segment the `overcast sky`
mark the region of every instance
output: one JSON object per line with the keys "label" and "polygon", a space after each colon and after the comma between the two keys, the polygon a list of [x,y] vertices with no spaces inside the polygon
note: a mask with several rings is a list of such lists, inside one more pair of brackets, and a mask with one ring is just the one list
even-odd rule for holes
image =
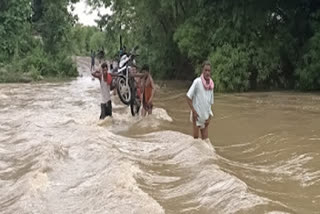
{"label": "overcast sky", "polygon": [[[93,12],[91,7],[87,5],[85,0],[81,0],[81,1],[75,4],[74,5],[75,9],[73,13],[79,16],[79,23],[86,25],[96,26],[96,24],[93,20],[98,19],[98,10],[94,10]],[[101,8],[99,10],[101,14],[110,13],[110,11],[109,9]]]}

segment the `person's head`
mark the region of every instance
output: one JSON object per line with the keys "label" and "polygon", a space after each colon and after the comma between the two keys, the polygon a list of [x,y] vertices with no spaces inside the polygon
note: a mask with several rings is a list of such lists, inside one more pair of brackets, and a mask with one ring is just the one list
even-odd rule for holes
{"label": "person's head", "polygon": [[108,67],[107,63],[103,63],[101,66],[103,72],[106,73],[108,72]]}
{"label": "person's head", "polygon": [[146,64],[142,66],[141,71],[141,72],[145,74],[144,78],[146,78],[147,79],[150,75],[149,66]]}
{"label": "person's head", "polygon": [[137,73],[137,66],[134,64],[132,64],[130,70],[130,72],[134,74]]}
{"label": "person's head", "polygon": [[203,61],[202,68],[202,73],[204,77],[205,80],[209,80],[211,76],[211,63],[209,61],[205,61],[204,63]]}
{"label": "person's head", "polygon": [[142,67],[141,71],[144,72],[150,73],[149,72],[149,65],[145,64],[142,66]]}

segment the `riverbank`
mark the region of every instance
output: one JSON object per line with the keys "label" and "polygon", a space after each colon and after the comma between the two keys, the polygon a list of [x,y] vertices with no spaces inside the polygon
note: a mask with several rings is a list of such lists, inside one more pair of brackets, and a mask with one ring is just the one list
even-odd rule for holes
{"label": "riverbank", "polygon": [[0,83],[18,83],[41,82],[52,82],[69,80],[79,75],[77,70],[75,57],[71,57],[66,55],[62,53],[56,56],[47,55],[40,51],[36,52],[36,53],[22,57],[17,57],[13,59],[6,61],[0,62]]}
{"label": "riverbank", "polygon": [[[28,72],[7,71],[10,69],[13,70],[11,65],[5,65],[0,63],[0,83],[27,83],[36,82],[40,83],[51,82],[61,82],[73,80],[75,76],[71,77],[66,75],[67,72],[61,72],[62,75],[52,76],[44,76],[40,75],[40,72],[36,70],[32,70]],[[215,92],[230,94],[238,93],[242,94],[243,93],[260,93],[273,92],[296,93],[314,93],[318,94],[320,91],[305,91],[294,89],[286,89],[276,88],[249,90],[244,92],[240,92],[234,91],[232,92],[218,91],[216,87]],[[90,68],[91,61],[90,57],[84,56],[72,56],[72,62],[78,66],[77,73],[78,73],[77,77],[87,76],[91,73],[86,70]],[[173,80],[159,79],[155,79],[158,88],[168,88],[172,87],[184,89],[190,87],[193,81],[187,80]]]}
{"label": "riverbank", "polygon": [[9,83],[31,83],[35,82],[40,83],[48,83],[59,82],[70,81],[74,79],[74,77],[65,77],[67,76],[60,77],[48,76],[42,77],[44,76],[39,76],[36,78],[30,73],[8,72],[4,71],[0,71],[0,84]]}
{"label": "riverbank", "polygon": [[4,121],[0,126],[0,155],[1,159],[0,184],[0,213],[131,213],[238,213],[315,213],[320,209],[319,192],[320,185],[319,158],[320,132],[319,128],[320,96],[313,94],[285,92],[257,93],[215,93],[214,116],[209,127],[209,136],[212,146],[202,140],[195,140],[191,137],[192,125],[189,120],[190,110],[186,102],[185,95],[188,87],[185,81],[170,81],[160,82],[154,98],[154,113],[146,118],[132,117],[128,106],[123,105],[117,96],[112,96],[113,118],[107,118],[104,122],[99,121],[100,105],[100,82],[91,78],[90,69],[85,59],[77,58],[78,68],[81,75],[72,81],[55,83],[33,84],[0,84],[0,120]]}

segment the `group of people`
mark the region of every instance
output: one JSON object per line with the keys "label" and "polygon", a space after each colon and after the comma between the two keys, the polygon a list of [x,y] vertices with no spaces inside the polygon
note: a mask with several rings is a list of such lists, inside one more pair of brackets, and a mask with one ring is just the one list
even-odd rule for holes
{"label": "group of people", "polygon": [[[195,79],[192,84],[187,93],[187,102],[191,110],[190,119],[193,125],[193,138],[199,138],[199,131],[201,134],[201,139],[208,139],[208,127],[212,117],[213,117],[212,106],[214,103],[214,95],[213,91],[214,87],[214,83],[211,77],[211,65],[209,61],[205,61],[202,66],[202,72],[201,76]],[[150,74],[149,68],[148,64],[143,66],[140,73],[137,72],[137,65],[132,65],[130,69],[130,75],[135,78],[137,89],[137,93],[143,104],[141,115],[145,116],[152,113],[154,92],[155,92],[155,87],[154,82]],[[108,116],[112,116],[112,106],[110,88],[113,78],[117,76],[111,72],[108,72],[108,63],[103,63],[100,69],[95,70],[92,75],[100,80],[101,94],[102,99],[100,120]]]}
{"label": "group of people", "polygon": [[[155,87],[153,79],[150,73],[149,65],[144,65],[141,70],[141,72],[137,72],[137,65],[132,65],[129,70],[129,75],[135,79],[136,86],[137,90],[137,94],[142,102],[142,106],[141,115],[144,116],[152,114],[153,104],[153,99],[155,91]],[[100,80],[101,97],[102,101],[101,102],[101,110],[100,119],[102,120],[109,116],[112,117],[112,106],[111,97],[112,83],[113,85],[112,79],[117,77],[118,75],[111,70],[113,66],[111,62],[110,67],[110,72],[108,64],[104,61],[98,69],[93,69],[91,72],[92,76]],[[112,89],[116,91],[116,88]]]}

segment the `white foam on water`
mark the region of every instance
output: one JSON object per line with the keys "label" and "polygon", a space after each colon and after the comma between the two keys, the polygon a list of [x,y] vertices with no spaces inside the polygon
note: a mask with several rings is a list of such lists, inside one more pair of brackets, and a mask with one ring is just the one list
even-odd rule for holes
{"label": "white foam on water", "polygon": [[152,116],[159,120],[162,120],[172,122],[173,120],[168,114],[166,110],[162,108],[155,108],[150,116]]}
{"label": "white foam on water", "polygon": [[[247,185],[239,179],[221,170],[215,162],[219,158],[209,140],[205,141],[201,140],[195,140],[191,137],[177,132],[167,131],[162,131],[142,136],[138,139],[122,138],[115,136],[116,140],[116,148],[130,160],[140,166],[141,171],[136,175],[142,189],[163,205],[166,211],[171,210],[165,206],[175,200],[175,207],[183,207],[188,210],[192,210],[199,206],[205,213],[233,213],[243,209],[253,208],[258,205],[267,204],[268,200],[251,193],[248,189]],[[182,211],[177,208],[177,210],[172,210],[168,213],[174,213]],[[185,203],[190,204],[188,208],[185,207]]]}
{"label": "white foam on water", "polygon": [[[28,85],[17,87],[9,87],[4,90],[15,94],[16,104],[2,109],[0,119],[8,122],[1,124],[0,143],[0,213],[7,213],[122,213],[234,213],[256,213],[257,207],[266,212],[263,206],[268,207],[270,200],[254,193],[250,186],[232,173],[221,168],[219,163],[224,159],[216,152],[212,141],[195,140],[190,136],[175,131],[164,131],[154,132],[154,128],[173,121],[164,108],[154,108],[152,115],[145,117],[132,117],[128,106],[124,105],[113,96],[113,117],[100,121],[100,94],[98,81],[92,81],[85,77],[69,83]],[[319,174],[305,172],[302,167],[312,160],[309,156],[294,155],[292,158],[278,164],[253,168],[250,172],[271,172],[285,178],[291,178],[306,181],[302,185],[308,186],[319,180]],[[133,126],[148,129],[151,134],[137,136],[130,138],[119,135],[114,130],[120,127],[128,129]],[[272,136],[267,136],[262,139],[267,145],[282,141]],[[250,155],[255,148],[251,148],[250,144],[244,144],[243,152]],[[239,166],[246,170],[255,166],[232,162],[230,166]],[[290,209],[281,203],[271,214],[276,213],[283,208]],[[23,99],[27,96],[31,97],[30,100]],[[318,136],[314,136],[312,140],[317,140]]]}

